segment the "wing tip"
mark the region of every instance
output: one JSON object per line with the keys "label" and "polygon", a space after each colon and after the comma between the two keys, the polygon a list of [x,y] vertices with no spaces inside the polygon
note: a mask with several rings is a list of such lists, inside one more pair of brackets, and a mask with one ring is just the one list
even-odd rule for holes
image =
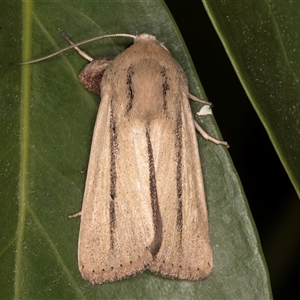
{"label": "wing tip", "polygon": [[101,268],[100,265],[97,269],[89,270],[86,269],[83,264],[80,264],[79,267],[80,272],[83,278],[88,281],[92,284],[101,284],[109,282],[112,282],[124,279],[130,276],[135,275],[145,270],[153,260],[153,256],[148,249],[141,258],[140,256],[137,261],[131,261],[126,264],[120,264],[117,266],[112,266],[109,268]]}
{"label": "wing tip", "polygon": [[205,264],[201,264],[201,266],[190,266],[176,265],[171,263],[167,263],[163,262],[163,263],[150,265],[149,270],[154,273],[158,274],[164,277],[175,278],[183,280],[193,281],[197,281],[204,280],[209,276],[212,270],[213,266],[213,265],[212,261],[209,261]]}

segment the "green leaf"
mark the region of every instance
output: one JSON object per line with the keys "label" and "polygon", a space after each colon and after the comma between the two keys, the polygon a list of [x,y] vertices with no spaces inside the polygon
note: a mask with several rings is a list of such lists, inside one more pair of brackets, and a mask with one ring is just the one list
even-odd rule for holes
{"label": "green leaf", "polygon": [[[135,1],[13,2],[4,2],[1,11],[1,65],[0,69],[1,121],[0,179],[1,183],[0,198],[2,209],[0,244],[0,262],[1,266],[0,289],[2,298],[44,299],[73,298],[122,299],[176,299],[224,299],[266,299],[271,298],[268,276],[258,237],[241,185],[226,149],[199,138],[200,151],[206,192],[214,260],[214,269],[207,280],[200,282],[190,282],[168,279],[152,274],[148,271],[122,281],[100,285],[90,285],[81,278],[77,265],[77,243],[80,219],[67,219],[68,214],[80,211],[84,188],[85,176],[78,172],[87,166],[93,129],[99,102],[98,97],[84,89],[76,78],[86,62],[73,50],[42,62],[23,66],[11,66],[8,62],[19,62],[41,57],[68,45],[59,35],[59,29],[64,30],[75,42],[109,33],[151,33],[161,40],[180,63],[188,75],[191,93],[203,98],[204,94],[187,51],[177,28],[164,3],[157,0],[147,1]],[[125,39],[108,39],[81,47],[92,56],[115,56],[129,44]],[[196,118],[210,135],[221,138],[213,117],[208,115]],[[192,104],[195,115],[200,108],[199,104]]]}
{"label": "green leaf", "polygon": [[300,8],[300,1],[223,1],[219,3],[211,0],[207,0],[203,3],[220,38],[240,80],[251,102],[264,126],[285,169],[299,196],[300,196],[300,175],[299,160],[300,136],[299,132],[300,96],[299,70],[300,60],[298,53],[300,42],[298,37],[300,22],[299,18]]}

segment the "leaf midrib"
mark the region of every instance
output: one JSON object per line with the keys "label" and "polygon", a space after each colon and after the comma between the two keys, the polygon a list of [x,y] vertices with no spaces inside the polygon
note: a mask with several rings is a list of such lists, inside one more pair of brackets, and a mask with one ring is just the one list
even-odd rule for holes
{"label": "leaf midrib", "polygon": [[[23,247],[25,222],[26,218],[26,211],[27,209],[26,204],[28,200],[28,172],[29,158],[30,134],[29,136],[30,128],[29,116],[30,114],[30,103],[31,91],[30,87],[31,77],[31,68],[29,64],[22,67],[21,88],[20,124],[20,162],[19,185],[19,193],[18,197],[19,201],[19,207],[18,222],[16,234],[16,253],[15,272],[14,295],[15,299],[20,299],[21,283]],[[32,20],[33,2],[29,1],[23,1],[22,13],[24,22],[23,23],[23,31],[22,35],[23,47],[22,60],[27,61],[30,59],[32,47]]]}

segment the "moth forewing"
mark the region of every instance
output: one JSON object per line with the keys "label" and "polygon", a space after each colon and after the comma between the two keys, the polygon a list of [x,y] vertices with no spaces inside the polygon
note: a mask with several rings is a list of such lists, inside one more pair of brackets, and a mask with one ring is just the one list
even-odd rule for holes
{"label": "moth forewing", "polygon": [[[149,192],[149,178],[148,157],[144,151],[139,149],[148,149],[143,124],[136,123],[132,124],[126,122],[124,118],[124,110],[116,110],[116,108],[123,105],[126,101],[127,96],[117,88],[111,74],[118,73],[114,76],[126,76],[125,70],[120,69],[118,58],[110,66],[101,83],[101,101],[94,131],[83,203],[79,238],[78,261],[80,270],[83,277],[93,283],[102,283],[108,281],[118,280],[143,270],[154,259],[149,247],[154,239],[152,212]],[[142,171],[147,168],[147,172]]]}
{"label": "moth forewing", "polygon": [[171,84],[169,93],[165,96],[170,110],[175,108],[168,104],[177,101],[179,105],[176,110],[177,116],[175,120],[167,119],[171,124],[172,130],[164,137],[169,141],[167,154],[162,157],[158,157],[159,162],[162,166],[157,168],[157,177],[160,179],[157,181],[159,205],[162,217],[163,231],[162,245],[153,262],[149,267],[151,271],[156,272],[164,276],[190,280],[196,280],[205,279],[210,273],[213,265],[209,234],[208,221],[203,181],[193,116],[191,112],[188,97],[188,89],[185,76],[178,64],[176,72],[168,72],[167,75]]}

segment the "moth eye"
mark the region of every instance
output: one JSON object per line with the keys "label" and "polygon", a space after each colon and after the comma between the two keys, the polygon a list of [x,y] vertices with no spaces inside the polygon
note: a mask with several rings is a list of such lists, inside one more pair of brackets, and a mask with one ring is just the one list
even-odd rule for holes
{"label": "moth eye", "polygon": [[102,272],[106,271],[104,270],[106,269],[102,269]]}
{"label": "moth eye", "polygon": [[124,265],[120,264],[120,268],[121,267]]}
{"label": "moth eye", "polygon": [[132,264],[132,261],[130,261],[130,264]]}
{"label": "moth eye", "polygon": [[92,273],[95,273],[95,270],[92,270]]}
{"label": "moth eye", "polygon": [[111,267],[111,271],[112,270],[115,268]]}

